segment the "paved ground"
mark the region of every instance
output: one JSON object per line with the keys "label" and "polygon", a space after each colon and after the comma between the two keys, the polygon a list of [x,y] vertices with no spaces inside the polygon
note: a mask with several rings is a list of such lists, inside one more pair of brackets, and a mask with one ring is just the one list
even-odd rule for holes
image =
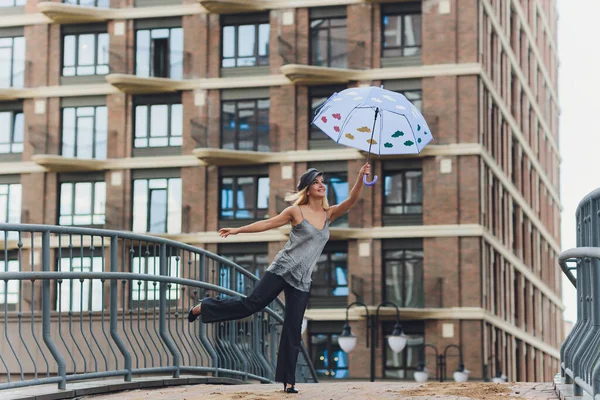
{"label": "paved ground", "polygon": [[239,400],[243,399],[252,400],[291,399],[330,400],[421,399],[470,399],[496,400],[525,399],[558,399],[552,383],[535,384],[531,383],[504,384],[482,383],[429,383],[423,384],[404,382],[352,382],[344,382],[297,385],[300,393],[295,395],[283,393],[281,385],[262,385],[258,384],[244,385],[204,385],[184,386],[150,389],[141,389],[118,393],[93,396],[84,396],[79,399],[92,400],[102,399],[111,400],[140,400],[144,399],[167,400]]}

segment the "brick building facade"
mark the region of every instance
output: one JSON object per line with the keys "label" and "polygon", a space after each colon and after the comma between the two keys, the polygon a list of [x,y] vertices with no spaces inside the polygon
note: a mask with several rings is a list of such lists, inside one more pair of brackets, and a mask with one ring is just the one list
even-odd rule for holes
{"label": "brick building facade", "polygon": [[[304,337],[322,379],[367,378],[369,369],[362,309],[352,307],[349,320],[360,342],[351,354],[341,353],[336,341],[345,321],[346,306],[357,299],[373,308],[386,299],[400,306],[403,329],[410,338],[408,348],[396,355],[383,345],[376,350],[376,377],[412,379],[422,343],[462,345],[464,362],[473,379],[486,379],[496,373],[496,360],[510,380],[548,381],[558,369],[558,349],[563,338],[561,282],[557,259],[560,248],[560,220],[556,24],[556,3],[551,0],[473,0],[407,1],[347,0],[264,1],[204,0],[75,0],[63,3],[14,0],[0,6],[0,193],[6,222],[77,225],[155,233],[197,245],[234,259],[259,274],[286,241],[286,230],[220,239],[216,232],[221,226],[237,226],[276,214],[283,208],[282,198],[308,166],[325,170],[331,203],[345,198],[365,157],[360,152],[337,145],[310,126],[311,111],[336,90],[363,85],[380,85],[405,94],[424,114],[436,139],[421,155],[372,160],[381,183],[363,190],[362,199],[347,217],[334,224],[331,240],[316,270]],[[381,314],[381,331],[391,333],[395,314],[386,308]],[[456,367],[457,357],[448,357],[448,372]],[[427,351],[427,366],[434,371],[434,358]]]}

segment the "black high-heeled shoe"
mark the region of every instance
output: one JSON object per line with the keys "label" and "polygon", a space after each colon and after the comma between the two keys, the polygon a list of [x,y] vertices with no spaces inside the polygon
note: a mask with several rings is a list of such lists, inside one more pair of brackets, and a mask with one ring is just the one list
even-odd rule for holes
{"label": "black high-heeled shoe", "polygon": [[290,386],[289,388],[286,388],[287,385],[284,385],[284,392],[288,393],[293,394],[299,393],[297,389],[296,390],[294,386]]}

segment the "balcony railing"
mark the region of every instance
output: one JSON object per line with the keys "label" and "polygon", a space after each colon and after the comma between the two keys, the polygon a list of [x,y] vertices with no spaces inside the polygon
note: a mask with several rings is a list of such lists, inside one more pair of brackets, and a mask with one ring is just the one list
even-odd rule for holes
{"label": "balcony railing", "polygon": [[[193,69],[193,62],[192,55],[189,51],[169,50],[167,59],[163,59],[153,60],[152,49],[146,47],[134,46],[127,46],[119,51],[113,49],[101,51],[108,56],[109,68],[111,74],[125,74],[134,75],[139,77],[162,78],[177,80],[190,79],[194,78],[192,73]],[[148,54],[147,65],[143,72],[136,64],[139,51]]]}
{"label": "balcony railing", "polygon": [[[600,227],[600,189],[597,189],[582,199],[576,211],[576,248],[564,251],[559,257],[560,267],[570,282],[576,287],[577,295],[577,322],[561,347],[561,374],[568,384],[574,383],[573,396],[582,396],[584,391],[589,395],[595,398],[600,394],[600,352],[598,348],[600,341],[600,238],[598,234]],[[577,272],[573,275],[573,270]]]}
{"label": "balcony railing", "polygon": [[[369,67],[366,63],[366,46],[364,41],[358,41],[347,39],[332,38],[328,39],[318,38],[299,34],[296,38],[296,43],[305,43],[305,46],[294,45],[280,36],[278,36],[278,53],[281,57],[284,64],[304,64],[316,66],[336,68],[344,68],[365,69]],[[318,53],[318,49],[329,49],[324,53]],[[307,49],[305,54],[300,54],[300,49]],[[330,50],[334,47],[340,49],[346,50],[336,51]]]}
{"label": "balcony railing", "polygon": [[[0,367],[4,373],[0,381],[0,389],[55,383],[63,390],[68,382],[119,376],[130,382],[133,376],[146,374],[179,376],[184,373],[270,382],[274,379],[275,362],[284,306],[279,298],[262,311],[246,319],[215,324],[187,323],[187,311],[203,297],[248,295],[259,279],[242,267],[222,257],[192,246],[160,238],[117,231],[38,225],[0,224],[0,307],[3,335]],[[296,376],[299,382],[317,381],[307,350],[302,346]]]}
{"label": "balcony railing", "polygon": [[221,119],[215,118],[203,119],[195,118],[190,121],[191,136],[198,148],[216,148],[234,150],[268,152],[274,152],[279,151],[279,129],[278,125],[267,121],[262,122],[258,121],[250,123],[240,122],[235,127],[235,123],[228,125],[229,131],[236,132],[233,138],[228,138],[223,134],[224,128],[224,123]]}

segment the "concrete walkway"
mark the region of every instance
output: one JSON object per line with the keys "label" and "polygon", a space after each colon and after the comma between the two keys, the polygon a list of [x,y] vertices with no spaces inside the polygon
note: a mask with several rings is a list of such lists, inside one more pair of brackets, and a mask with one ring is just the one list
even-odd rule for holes
{"label": "concrete walkway", "polygon": [[482,399],[486,400],[519,399],[558,399],[553,383],[535,384],[529,383],[505,384],[483,383],[430,383],[422,384],[407,382],[342,382],[298,385],[300,393],[295,395],[283,393],[282,386],[273,384],[265,385],[254,384],[248,385],[205,385],[185,386],[150,389],[141,389],[125,392],[96,396],[84,396],[79,399],[134,400],[150,399],[157,400],[190,400],[194,399],[211,400],[259,400],[282,399],[338,400],[415,399]]}

